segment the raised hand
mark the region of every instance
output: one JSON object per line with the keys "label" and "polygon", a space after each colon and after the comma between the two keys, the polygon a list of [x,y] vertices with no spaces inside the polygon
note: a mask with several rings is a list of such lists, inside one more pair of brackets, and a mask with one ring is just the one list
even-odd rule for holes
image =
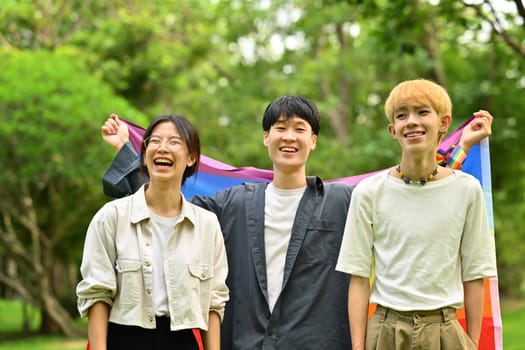
{"label": "raised hand", "polygon": [[126,123],[122,122],[116,114],[111,114],[102,126],[101,129],[102,136],[105,142],[113,147],[117,152],[129,139],[129,131]]}
{"label": "raised hand", "polygon": [[460,140],[459,145],[464,151],[468,153],[471,147],[476,144],[484,138],[491,135],[492,131],[491,127],[493,121],[493,117],[488,111],[481,110],[472,114],[476,117],[469,124],[464,127]]}

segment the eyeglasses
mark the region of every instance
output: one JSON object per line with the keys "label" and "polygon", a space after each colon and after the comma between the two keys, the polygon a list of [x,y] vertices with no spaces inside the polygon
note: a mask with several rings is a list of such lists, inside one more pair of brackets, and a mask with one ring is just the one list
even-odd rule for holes
{"label": "eyeglasses", "polygon": [[172,151],[176,152],[182,149],[184,145],[184,143],[179,137],[173,136],[166,139],[160,138],[162,137],[156,136],[150,136],[144,140],[144,144],[146,148],[154,148],[154,149],[158,148],[162,145],[163,141],[164,140],[166,140],[165,146]]}

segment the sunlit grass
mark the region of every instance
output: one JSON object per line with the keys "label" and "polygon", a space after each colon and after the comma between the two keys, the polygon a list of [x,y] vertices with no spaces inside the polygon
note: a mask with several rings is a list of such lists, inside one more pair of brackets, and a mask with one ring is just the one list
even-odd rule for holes
{"label": "sunlit grass", "polygon": [[[6,300],[0,299],[0,350],[54,350],[58,349],[69,350],[84,350],[86,347],[86,339],[70,339],[58,336],[40,336],[35,334],[40,324],[40,314],[36,308],[29,304],[25,304],[19,300]],[[24,312],[26,312],[28,324],[28,332],[22,333]],[[75,320],[80,325],[85,325],[85,320]]]}
{"label": "sunlit grass", "polygon": [[23,314],[25,307],[29,324],[29,330],[35,331],[40,323],[40,313],[31,305],[26,303],[26,304],[19,300],[6,300],[0,299],[0,334],[19,332],[22,330],[23,324]]}
{"label": "sunlit grass", "polygon": [[524,349],[523,340],[524,342],[524,333],[523,328],[525,324],[525,302],[520,302],[513,305],[503,305],[502,310],[503,346],[504,350],[520,350]]}
{"label": "sunlit grass", "polygon": [[0,350],[58,350],[56,349],[65,350],[86,350],[86,339],[65,339],[61,337],[41,336],[43,337],[33,337],[26,339],[7,341],[0,342]]}

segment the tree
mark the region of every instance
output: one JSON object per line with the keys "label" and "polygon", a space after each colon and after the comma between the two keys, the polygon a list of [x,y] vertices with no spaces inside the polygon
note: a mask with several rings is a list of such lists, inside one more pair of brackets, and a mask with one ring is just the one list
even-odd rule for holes
{"label": "tree", "polygon": [[[44,49],[80,51],[85,70],[104,81],[117,94],[149,116],[166,113],[183,114],[199,128],[204,154],[233,165],[269,168],[271,164],[261,144],[261,116],[268,102],[282,94],[302,94],[316,101],[322,116],[321,139],[309,162],[308,172],[327,178],[341,177],[388,167],[395,161],[397,148],[384,130],[386,123],[382,107],[389,90],[400,80],[422,77],[433,79],[444,85],[451,94],[454,104],[454,127],[478,109],[489,109],[496,117],[491,139],[493,188],[497,230],[505,230],[506,239],[497,240],[500,268],[524,272],[525,257],[515,257],[516,242],[524,242],[523,195],[525,166],[520,153],[524,143],[519,136],[525,132],[523,93],[525,86],[523,51],[525,14],[523,1],[517,0],[409,0],[281,0],[259,1],[200,0],[162,1],[115,0],[110,2],[97,0],[69,0],[41,1],[5,0],[0,3],[0,46],[28,51]],[[503,281],[505,291],[516,290],[515,284]],[[124,109],[111,109],[136,122]]]}
{"label": "tree", "polygon": [[0,153],[0,161],[2,165],[0,195],[0,240],[5,248],[0,252],[16,265],[16,274],[8,274],[0,267],[0,283],[15,291],[42,311],[42,331],[58,331],[71,336],[77,334],[70,315],[61,299],[66,297],[73,302],[76,277],[68,278],[72,265],[77,271],[81,244],[89,220],[103,200],[100,189],[100,175],[111,156],[97,137],[100,125],[108,114],[115,109],[123,111],[137,120],[145,119],[120,98],[115,97],[107,86],[83,70],[78,52],[58,53],[44,51],[24,52],[16,50],[0,50],[0,138],[4,141]]}
{"label": "tree", "polygon": [[[474,9],[476,15],[482,18],[485,22],[489,24],[495,36],[502,40],[504,44],[508,46],[512,51],[523,59],[525,59],[525,46],[517,35],[522,37],[523,33],[516,33],[516,28],[515,24],[521,23],[521,32],[525,29],[525,6],[523,0],[516,0],[500,2],[484,0],[479,3],[474,3],[467,1],[463,1],[464,7]],[[513,6],[515,7],[515,12],[510,9]],[[515,21],[519,18],[519,21]]]}

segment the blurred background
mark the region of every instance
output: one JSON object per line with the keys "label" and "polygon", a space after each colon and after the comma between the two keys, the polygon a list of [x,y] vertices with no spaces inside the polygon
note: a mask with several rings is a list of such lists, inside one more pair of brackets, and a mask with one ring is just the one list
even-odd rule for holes
{"label": "blurred background", "polygon": [[373,171],[395,164],[400,150],[388,134],[382,106],[391,87],[404,79],[427,78],[442,84],[452,96],[455,128],[481,108],[490,111],[495,118],[490,139],[494,213],[501,301],[520,306],[525,296],[525,186],[523,149],[525,125],[525,8],[522,0],[207,0],[152,1],[140,0],[1,0],[0,9],[0,343],[4,334],[52,334],[73,338],[84,335],[84,324],[78,321],[75,292],[85,232],[90,219],[108,198],[102,194],[101,178],[114,153],[101,139],[100,127],[111,112],[145,127],[158,114],[174,113],[186,116],[198,127],[205,155],[232,165],[272,168],[262,143],[261,117],[268,102],[284,94],[304,95],[316,102],[323,116],[318,146],[310,158],[307,173],[331,179]]}

